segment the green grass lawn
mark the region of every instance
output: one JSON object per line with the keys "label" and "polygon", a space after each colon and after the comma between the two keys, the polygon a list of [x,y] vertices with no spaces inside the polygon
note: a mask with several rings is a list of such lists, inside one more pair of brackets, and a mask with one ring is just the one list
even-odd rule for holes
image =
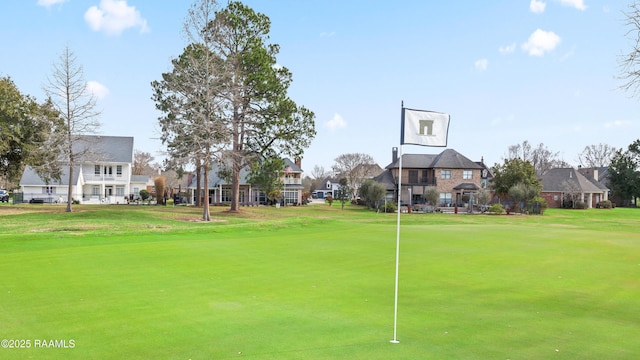
{"label": "green grass lawn", "polygon": [[[402,215],[398,331],[399,344],[393,344],[393,299],[395,267],[396,214],[378,214],[351,206],[342,211],[337,204],[282,208],[244,208],[241,214],[228,214],[225,208],[212,208],[213,223],[198,222],[201,209],[182,207],[114,206],[75,206],[75,213],[66,214],[61,206],[0,206],[0,339],[31,340],[31,349],[0,348],[1,359],[425,359],[635,359],[640,351],[640,210],[628,209],[572,211],[551,209],[543,216],[512,216],[409,214]],[[73,348],[35,348],[34,340],[73,340]]]}

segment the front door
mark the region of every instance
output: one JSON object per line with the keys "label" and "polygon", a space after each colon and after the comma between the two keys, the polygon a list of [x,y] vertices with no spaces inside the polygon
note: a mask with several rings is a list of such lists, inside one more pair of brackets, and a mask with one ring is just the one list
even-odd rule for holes
{"label": "front door", "polygon": [[105,187],[105,197],[108,197],[113,195],[113,186],[109,186]]}

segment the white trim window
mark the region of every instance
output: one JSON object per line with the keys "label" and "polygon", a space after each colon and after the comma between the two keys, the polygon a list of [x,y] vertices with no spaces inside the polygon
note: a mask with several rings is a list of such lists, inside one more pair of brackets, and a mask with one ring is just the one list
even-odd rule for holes
{"label": "white trim window", "polygon": [[451,179],[451,170],[441,170],[441,179]]}
{"label": "white trim window", "polygon": [[473,178],[473,171],[471,170],[463,170],[463,179],[464,179],[468,180]]}
{"label": "white trim window", "polygon": [[124,192],[125,188],[124,186],[116,186],[116,196],[124,196]]}
{"label": "white trim window", "polygon": [[100,196],[100,186],[98,185],[93,185],[92,188],[92,196]]}
{"label": "white trim window", "polygon": [[56,194],[56,188],[52,186],[46,186],[42,187],[42,194],[47,194],[49,195]]}
{"label": "white trim window", "polygon": [[99,175],[101,174],[101,169],[100,165],[94,165],[94,175],[100,176]]}
{"label": "white trim window", "polygon": [[122,177],[122,165],[117,165],[116,168],[116,176],[118,177]]}

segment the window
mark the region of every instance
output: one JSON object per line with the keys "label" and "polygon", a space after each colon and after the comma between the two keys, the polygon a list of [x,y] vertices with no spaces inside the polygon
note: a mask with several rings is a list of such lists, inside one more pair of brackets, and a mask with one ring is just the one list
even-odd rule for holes
{"label": "window", "polygon": [[92,188],[92,196],[100,196],[100,186],[98,185],[94,185]]}
{"label": "window", "polygon": [[418,183],[418,171],[416,170],[409,170],[409,183]]}
{"label": "window", "polygon": [[113,171],[112,166],[105,166],[104,169],[104,174],[107,175],[113,175]]}
{"label": "window", "polygon": [[116,168],[116,174],[118,177],[122,177],[122,165],[117,165]]}
{"label": "window", "polygon": [[443,206],[447,206],[451,205],[452,201],[452,193],[440,193],[440,205]]}
{"label": "window", "polygon": [[422,174],[421,183],[425,184],[428,183],[428,171],[426,170],[422,170]]}
{"label": "window", "polygon": [[451,170],[442,170],[441,173],[441,179],[451,179]]}
{"label": "window", "polygon": [[42,187],[42,192],[43,194],[47,194],[51,195],[52,194],[56,194],[56,188],[51,186],[44,186],[46,187]]}
{"label": "window", "polygon": [[464,170],[463,173],[463,179],[472,179],[472,171],[470,170]]}
{"label": "window", "polygon": [[133,192],[136,197],[139,196],[139,191],[141,190],[137,187],[134,187],[133,190]]}
{"label": "window", "polygon": [[297,202],[297,191],[284,191],[284,196],[285,204],[296,204]]}
{"label": "window", "polygon": [[94,165],[94,175],[100,175],[100,165]]}
{"label": "window", "polygon": [[222,191],[221,196],[222,194],[221,201],[224,202],[231,202],[231,189],[227,188],[223,188]]}
{"label": "window", "polygon": [[125,190],[124,186],[116,186],[116,196],[124,196],[124,188]]}

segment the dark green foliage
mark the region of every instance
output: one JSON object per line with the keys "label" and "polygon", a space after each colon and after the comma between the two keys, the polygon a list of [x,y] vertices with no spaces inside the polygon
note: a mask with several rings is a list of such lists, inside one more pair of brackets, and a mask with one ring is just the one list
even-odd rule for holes
{"label": "dark green foliage", "polygon": [[496,164],[492,169],[494,176],[491,183],[492,187],[500,198],[501,197],[509,194],[509,190],[514,186],[520,184],[535,189],[539,193],[541,189],[541,185],[536,175],[535,169],[531,163],[517,158],[506,159],[503,164]]}
{"label": "dark green foliage", "polygon": [[618,150],[611,161],[609,168],[609,185],[612,191],[612,195],[619,199],[623,205],[629,205],[635,202],[635,198],[640,196],[640,140],[637,140],[629,146],[627,151]]}
{"label": "dark green foliage", "polygon": [[359,192],[361,199],[369,208],[378,209],[380,202],[384,199],[386,192],[384,185],[373,180],[369,179],[363,182],[360,187]]}

